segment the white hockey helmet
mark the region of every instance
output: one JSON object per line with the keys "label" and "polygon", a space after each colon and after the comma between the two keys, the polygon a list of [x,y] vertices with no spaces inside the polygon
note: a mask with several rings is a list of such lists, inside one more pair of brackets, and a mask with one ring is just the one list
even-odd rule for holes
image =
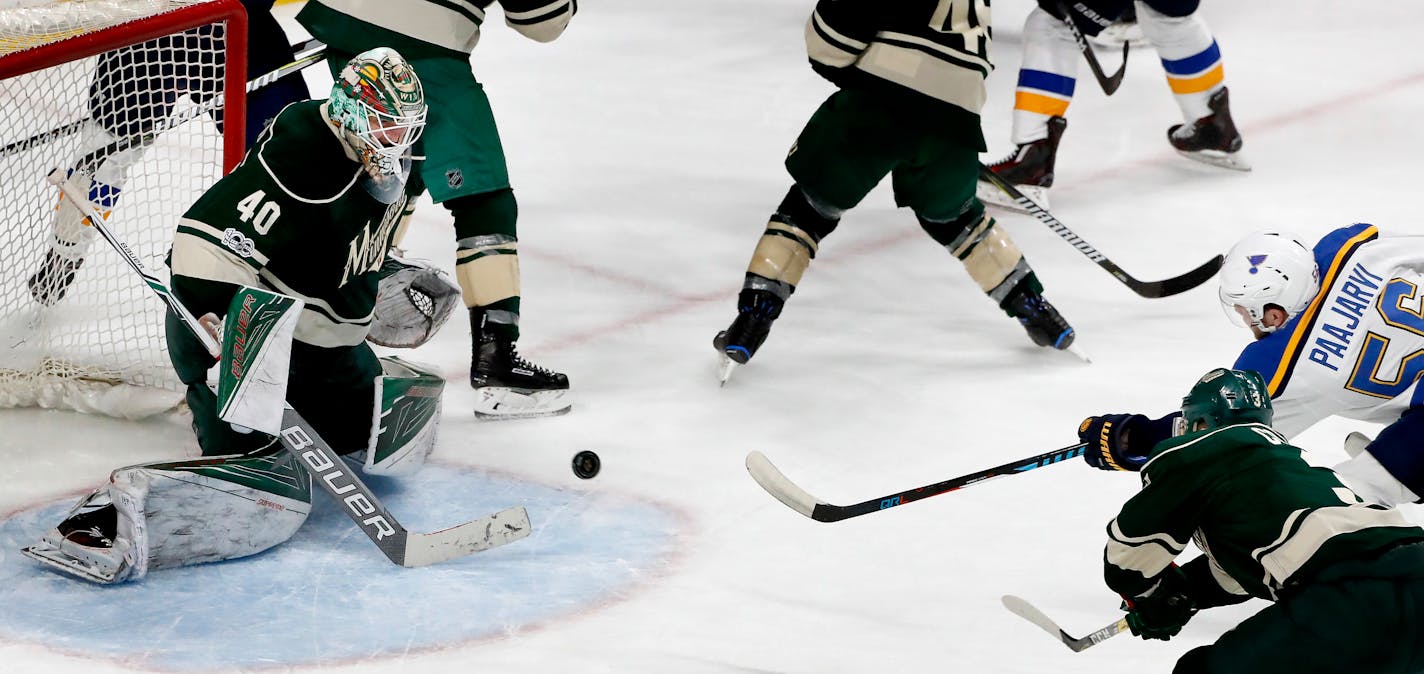
{"label": "white hockey helmet", "polygon": [[1267,306],[1276,306],[1285,311],[1288,320],[1303,311],[1318,292],[1320,275],[1313,253],[1297,239],[1287,234],[1272,232],[1257,232],[1238,241],[1226,255],[1219,276],[1219,298],[1228,317],[1242,327],[1254,327],[1264,333],[1273,332],[1278,326],[1264,326],[1262,322]]}
{"label": "white hockey helmet", "polygon": [[328,116],[332,123],[340,127],[343,138],[374,176],[394,176],[402,173],[402,158],[421,135],[426,121],[427,109],[421,83],[415,72],[398,52],[387,47],[379,47],[361,53],[349,61],[336,77],[328,104]]}

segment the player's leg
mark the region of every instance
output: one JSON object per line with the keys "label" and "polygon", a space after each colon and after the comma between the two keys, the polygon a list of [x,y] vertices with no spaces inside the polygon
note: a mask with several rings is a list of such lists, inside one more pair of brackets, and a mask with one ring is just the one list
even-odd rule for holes
{"label": "player's leg", "polygon": [[801,186],[794,184],[778,206],[754,249],[737,302],[737,314],[730,326],[714,337],[713,347],[737,364],[744,364],[749,361],[769,335],[772,324],[780,315],[784,305],[796,288],[818,249],[820,241],[837,227],[842,209],[820,202],[806,193]]}
{"label": "player's leg", "polygon": [[[243,0],[248,14],[247,76],[249,80],[260,75],[271,72],[295,60],[295,54],[287,37],[271,12],[275,0]],[[311,98],[301,72],[294,72],[249,94],[246,98],[246,145],[250,148],[262,131],[287,104]]]}
{"label": "player's leg", "polygon": [[[107,218],[117,202],[128,177],[129,170],[142,156],[144,149],[141,144],[120,151],[103,152],[117,141],[144,133],[158,120],[166,116],[177,97],[176,81],[172,74],[176,57],[172,42],[181,39],[182,35],[165,37],[98,55],[88,97],[89,118],[81,133],[79,147],[69,166],[69,178]],[[57,197],[51,228],[51,240],[42,263],[26,281],[32,295],[41,304],[52,305],[64,297],[97,233],[89,224],[87,211],[67,198]]]}
{"label": "player's leg", "polygon": [[757,352],[815,255],[821,241],[835,229],[842,214],[859,203],[870,190],[883,179],[913,143],[914,136],[901,133],[894,123],[892,105],[879,101],[871,95],[851,90],[840,90],[826,99],[810,118],[789,152],[784,164],[795,182],[773,215],[754,249],[737,302],[737,315],[729,327],[714,338],[714,347],[733,363],[744,364]]}
{"label": "player's leg", "polygon": [[1424,655],[1424,647],[1403,635],[1418,635],[1424,614],[1424,545],[1414,544],[1395,548],[1374,559],[1338,562],[1322,570],[1315,579],[1226,632],[1213,644],[1188,651],[1178,663],[1173,674],[1204,672],[1249,672],[1253,674],[1297,674],[1301,672],[1417,672]]}
{"label": "player's leg", "polygon": [[1139,23],[1145,37],[1156,47],[1174,97],[1182,113],[1185,124],[1174,125],[1168,129],[1168,141],[1185,157],[1228,168],[1249,171],[1249,166],[1237,155],[1242,145],[1242,138],[1232,120],[1220,51],[1204,20],[1197,14],[1198,0],[1141,0],[1138,4]]}
{"label": "player's leg", "polygon": [[1424,407],[1412,407],[1397,420],[1382,430],[1376,438],[1367,445],[1364,451],[1333,468],[1355,492],[1369,501],[1389,505],[1404,503],[1419,502],[1424,494],[1424,452],[1420,452],[1418,439],[1424,436]]}
{"label": "player's leg", "polygon": [[242,557],[257,553],[288,540],[306,520],[311,504],[311,478],[278,443],[270,442],[265,448],[249,454],[194,460],[142,464],[116,470],[108,483],[81,501],[61,523],[24,551],[29,556],[63,572],[95,582],[112,583],[142,579],[148,571]]}
{"label": "player's leg", "polygon": [[[1047,190],[1053,183],[1057,148],[1066,126],[1065,116],[1076,87],[1076,74],[1082,57],[1076,42],[1064,20],[1056,15],[1056,3],[1041,0],[1040,6],[1031,11],[1023,28],[1024,50],[1016,88],[1011,139],[1016,148],[1006,157],[989,165],[990,169],[1002,176],[1040,204],[1047,206]],[[989,183],[981,183],[978,192],[982,200],[998,206],[1009,206],[1013,203]]]}
{"label": "player's leg", "polygon": [[939,135],[925,139],[924,160],[907,164],[895,169],[893,179],[897,203],[912,208],[925,231],[964,264],[966,270],[992,301],[1021,324],[1035,344],[1066,350],[1074,342],[1074,331],[1053,305],[1042,296],[1043,287],[1030,265],[1008,234],[986,213],[983,205],[973,194],[977,173],[977,153],[952,135]]}
{"label": "player's leg", "polygon": [[472,340],[471,385],[479,392],[476,413],[489,419],[558,414],[569,410],[568,376],[533,364],[517,352],[521,298],[517,232],[518,205],[509,184],[505,157],[490,103],[465,60],[454,58],[412,59],[412,67],[419,73],[428,96],[429,116],[423,139],[426,160],[420,164],[421,176],[434,202],[442,205],[453,214],[456,242],[456,276],[470,317]]}

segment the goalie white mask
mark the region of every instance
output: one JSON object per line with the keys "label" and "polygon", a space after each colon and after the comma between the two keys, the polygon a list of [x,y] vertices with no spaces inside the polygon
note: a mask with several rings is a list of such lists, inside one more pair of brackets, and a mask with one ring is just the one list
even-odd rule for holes
{"label": "goalie white mask", "polygon": [[1263,333],[1273,332],[1279,326],[1267,326],[1262,323],[1267,307],[1273,305],[1285,311],[1287,320],[1294,317],[1306,308],[1319,290],[1319,269],[1312,252],[1298,240],[1288,235],[1271,232],[1261,232],[1242,238],[1226,255],[1219,277],[1219,298],[1227,315],[1239,326],[1255,328]]}
{"label": "goalie white mask", "polygon": [[409,170],[409,151],[424,130],[427,113],[421,82],[409,64],[394,49],[379,47],[359,54],[346,64],[336,78],[327,105],[327,114],[330,121],[339,128],[342,138],[357,156],[372,179],[378,183],[395,183],[399,188]]}

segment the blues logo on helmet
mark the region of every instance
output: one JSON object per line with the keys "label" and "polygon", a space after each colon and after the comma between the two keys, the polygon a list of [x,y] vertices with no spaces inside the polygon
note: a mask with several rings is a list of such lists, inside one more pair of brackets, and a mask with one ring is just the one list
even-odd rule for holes
{"label": "blues logo on helmet", "polygon": [[1298,240],[1288,235],[1272,232],[1261,232],[1244,237],[1227,253],[1219,275],[1219,298],[1227,315],[1239,325],[1254,327],[1262,333],[1270,333],[1277,329],[1278,325],[1268,326],[1262,323],[1267,307],[1274,305],[1284,310],[1288,321],[1306,308],[1319,291],[1320,272],[1313,253]]}

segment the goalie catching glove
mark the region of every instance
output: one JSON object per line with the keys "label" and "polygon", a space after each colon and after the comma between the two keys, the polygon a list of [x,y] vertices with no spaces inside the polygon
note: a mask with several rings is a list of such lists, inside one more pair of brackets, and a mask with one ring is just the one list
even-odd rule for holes
{"label": "goalie catching glove", "polygon": [[443,272],[422,261],[404,260],[391,253],[387,258],[380,272],[379,289],[371,327],[366,340],[378,345],[393,348],[413,348],[423,344],[433,337],[461,302],[460,289],[447,278]]}

